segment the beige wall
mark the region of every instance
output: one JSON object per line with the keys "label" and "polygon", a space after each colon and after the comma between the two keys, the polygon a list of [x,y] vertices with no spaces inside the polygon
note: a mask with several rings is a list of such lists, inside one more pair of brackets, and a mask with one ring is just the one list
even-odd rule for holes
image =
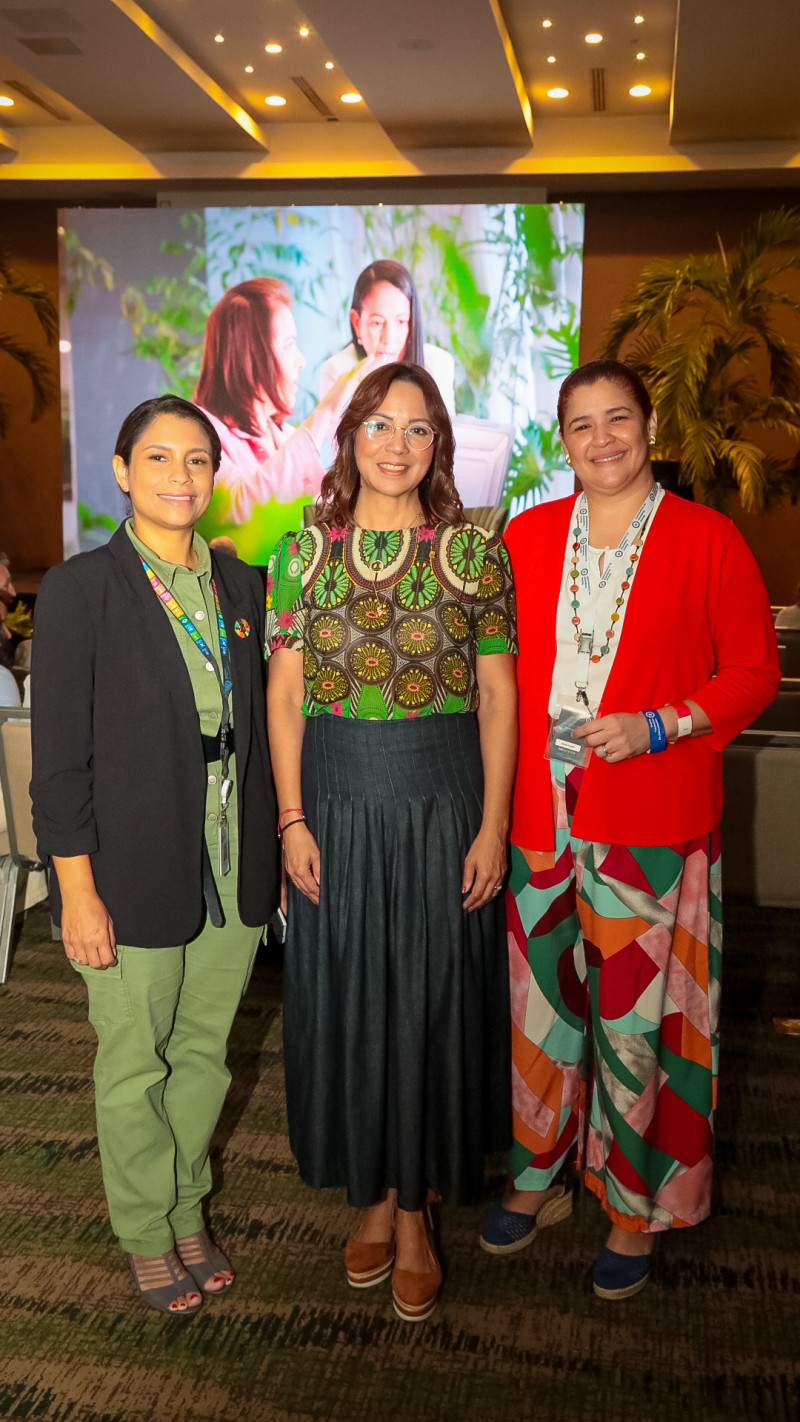
{"label": "beige wall", "polygon": [[[32,402],[30,384],[21,367],[6,355],[0,352],[0,394],[9,411],[8,433],[0,442],[0,546],[8,552],[21,585],[29,581],[24,576],[60,562],[62,555],[62,485],[61,422],[58,396],[36,423],[30,421]],[[0,241],[13,267],[28,280],[44,284],[56,303],[58,298],[57,221],[55,204],[42,202],[0,203]],[[58,347],[48,347],[34,314],[24,301],[6,295],[0,303],[0,332],[32,347],[49,363],[58,381]]]}
{"label": "beige wall", "polygon": [[[658,257],[677,259],[718,250],[717,233],[727,249],[735,248],[743,228],[767,208],[798,205],[797,191],[762,190],[590,195],[586,200],[581,349],[581,360],[595,358],[613,310],[633,290],[643,268]],[[788,504],[764,516],[745,515],[735,502],[730,511],[759,561],[772,603],[793,603],[800,574],[800,506]]]}

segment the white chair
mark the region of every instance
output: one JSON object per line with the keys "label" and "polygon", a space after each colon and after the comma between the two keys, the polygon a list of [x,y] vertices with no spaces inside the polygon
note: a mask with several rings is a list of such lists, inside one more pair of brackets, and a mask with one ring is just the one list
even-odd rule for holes
{"label": "white chair", "polygon": [[0,984],[7,982],[11,955],[11,944],[20,890],[24,890],[28,874],[42,869],[33,832],[32,811],[29,789],[31,774],[31,743],[30,708],[0,707],[0,782],[6,817],[6,832],[0,835],[0,950]]}
{"label": "white chair", "polygon": [[510,462],[516,432],[513,425],[461,415],[457,415],[453,421],[455,444],[454,475],[456,486],[465,506],[499,505]]}

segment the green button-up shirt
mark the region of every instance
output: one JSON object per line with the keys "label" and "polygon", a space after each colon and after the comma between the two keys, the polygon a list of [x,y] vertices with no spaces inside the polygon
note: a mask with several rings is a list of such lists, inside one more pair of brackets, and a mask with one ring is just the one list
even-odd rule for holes
{"label": "green button-up shirt", "polygon": [[[198,558],[196,571],[162,560],[136,535],[130,519],[126,523],[126,530],[133,545],[172,594],[213,652],[217,665],[221,669],[219,632],[211,582],[211,555],[208,545],[198,532],[194,531],[192,547]],[[164,613],[176,637],[190,677],[201,731],[206,736],[215,736],[220,728],[222,712],[222,695],[216,674],[196,644],[163,602]],[[218,872],[218,828],[221,805],[221,763],[217,761],[206,766],[206,839],[215,876]],[[235,859],[238,848],[238,828],[235,771],[235,757],[232,753],[229,764],[229,775],[234,784],[228,803],[231,871],[235,878]],[[231,692],[231,726],[234,718],[233,696]]]}

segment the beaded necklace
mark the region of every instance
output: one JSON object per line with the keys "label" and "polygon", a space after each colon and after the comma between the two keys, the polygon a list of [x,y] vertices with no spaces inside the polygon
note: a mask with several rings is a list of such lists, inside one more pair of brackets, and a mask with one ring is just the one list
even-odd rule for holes
{"label": "beaded necklace", "polygon": [[[606,631],[605,642],[595,650],[593,632],[582,632],[581,627],[580,604],[578,596],[581,583],[589,596],[591,592],[588,565],[588,505],[585,493],[579,498],[576,511],[577,521],[574,529],[568,583],[571,596],[572,622],[579,658],[584,656],[595,665],[608,654],[639,557],[639,550],[661,487],[656,482],[621,540],[612,558],[607,558],[605,568],[598,585],[598,592],[605,587],[611,576],[615,561],[624,557],[629,546],[631,551],[627,554],[628,563],[610,619],[611,625]],[[576,681],[577,701],[583,701],[588,709],[587,680]],[[579,570],[581,558],[585,566]]]}

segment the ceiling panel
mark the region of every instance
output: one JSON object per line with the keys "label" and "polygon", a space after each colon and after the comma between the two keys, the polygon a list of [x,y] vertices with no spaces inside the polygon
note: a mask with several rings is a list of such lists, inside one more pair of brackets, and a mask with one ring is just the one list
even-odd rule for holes
{"label": "ceiling panel", "polygon": [[797,83],[800,60],[800,3],[796,0],[759,0],[758,5],[728,0],[680,0],[675,63],[671,142],[678,143],[781,140],[790,142],[800,138],[800,88]]}
{"label": "ceiling panel", "polygon": [[337,56],[365,100],[374,118],[400,150],[505,147],[524,150],[530,146],[530,112],[517,62],[506,31],[499,5],[490,0],[388,0],[367,11],[362,0],[303,0],[307,17]]}
{"label": "ceiling panel", "polygon": [[[260,121],[272,124],[332,121],[364,123],[374,121],[365,102],[354,105],[343,104],[341,94],[354,91],[354,85],[335,54],[294,0],[269,0],[258,5],[249,0],[149,0],[143,0],[148,13],[210,74]],[[285,99],[284,106],[269,106],[264,102],[269,95]],[[267,53],[266,45],[280,46],[279,53]]]}
{"label": "ceiling panel", "polygon": [[[638,11],[634,0],[539,0],[503,0],[503,10],[537,118],[548,116],[572,118],[606,114],[612,117],[626,117],[639,113],[668,113],[678,0],[644,0]],[[628,90],[640,84],[652,90],[649,96],[633,97]],[[567,96],[550,98],[547,91],[553,88],[567,89]],[[586,35],[601,35],[600,43],[586,43]],[[595,78],[592,71],[601,71],[601,78]],[[634,21],[637,14],[642,15],[641,24]]]}
{"label": "ceiling panel", "polygon": [[[145,153],[182,150],[263,152],[266,146],[250,116],[243,112],[237,117],[235,104],[208,76],[193,70],[190,61],[175,44],[168,53],[162,38],[134,0],[71,0],[64,8],[0,7],[0,48],[48,88],[91,115],[94,120]],[[28,32],[33,18],[35,33]]]}

